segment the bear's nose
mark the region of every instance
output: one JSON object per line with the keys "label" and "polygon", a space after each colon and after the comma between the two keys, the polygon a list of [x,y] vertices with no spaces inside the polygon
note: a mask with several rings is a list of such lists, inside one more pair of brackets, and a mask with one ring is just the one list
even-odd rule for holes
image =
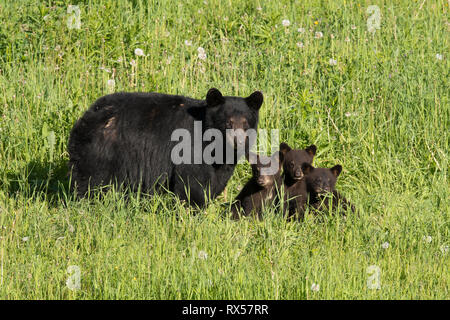
{"label": "bear's nose", "polygon": [[302,173],[300,169],[297,169],[295,172],[295,177],[300,177]]}

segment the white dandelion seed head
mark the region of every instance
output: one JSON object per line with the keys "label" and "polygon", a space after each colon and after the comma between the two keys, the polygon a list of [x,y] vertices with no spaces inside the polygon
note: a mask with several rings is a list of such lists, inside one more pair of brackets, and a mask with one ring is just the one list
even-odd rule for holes
{"label": "white dandelion seed head", "polygon": [[130,65],[134,67],[138,64],[136,62],[133,58],[131,61],[130,59]]}
{"label": "white dandelion seed head", "polygon": [[320,285],[315,283],[314,282],[311,286],[311,290],[315,292],[318,292],[320,289]]}
{"label": "white dandelion seed head", "polygon": [[438,53],[437,55],[436,53],[436,59],[439,60],[443,60],[443,55],[442,55]]}
{"label": "white dandelion seed head", "polygon": [[351,28],[352,30],[356,30],[358,28],[354,25],[352,25]]}
{"label": "white dandelion seed head", "polygon": [[25,237],[24,238],[23,236],[22,241],[26,242],[30,239],[29,238],[28,236]]}
{"label": "white dandelion seed head", "polygon": [[289,20],[285,19],[283,20],[282,21],[282,25],[285,27],[291,26],[289,25],[291,24]]}
{"label": "white dandelion seed head", "polygon": [[144,51],[142,49],[138,48],[137,47],[134,51],[135,55],[138,56],[144,56]]}
{"label": "white dandelion seed head", "polygon": [[111,89],[113,89],[115,86],[115,80],[113,79],[109,79],[107,82],[107,86]]}
{"label": "white dandelion seed head", "polygon": [[388,242],[385,242],[380,246],[384,249],[388,249],[390,245]]}
{"label": "white dandelion seed head", "polygon": [[348,36],[345,38],[345,42],[350,42],[350,38]]}
{"label": "white dandelion seed head", "polygon": [[300,33],[304,33],[305,32],[305,28],[301,27],[296,30]]}
{"label": "white dandelion seed head", "polygon": [[425,236],[423,236],[423,241],[427,243],[431,243],[432,241],[432,237],[429,235]]}
{"label": "white dandelion seed head", "polygon": [[329,64],[333,66],[337,65],[337,60],[330,58],[329,60]]}
{"label": "white dandelion seed head", "polygon": [[186,46],[191,46],[192,45],[192,41],[188,40],[185,40],[184,43]]}
{"label": "white dandelion seed head", "polygon": [[198,252],[198,258],[202,260],[206,260],[208,256],[206,252],[202,250]]}
{"label": "white dandelion seed head", "polygon": [[323,33],[321,32],[315,32],[315,38],[319,39],[322,38],[323,38]]}
{"label": "white dandelion seed head", "polygon": [[297,47],[301,48],[305,47],[304,46],[303,42],[297,42],[296,46],[297,44]]}
{"label": "white dandelion seed head", "polygon": [[197,49],[198,53],[198,58],[201,60],[206,60],[207,56],[205,51],[203,47],[200,47]]}

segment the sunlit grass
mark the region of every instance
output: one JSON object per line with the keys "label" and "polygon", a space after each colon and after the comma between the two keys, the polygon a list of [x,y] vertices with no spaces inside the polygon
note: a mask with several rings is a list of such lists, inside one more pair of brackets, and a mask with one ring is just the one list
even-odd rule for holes
{"label": "sunlit grass", "polygon": [[[71,3],[64,1],[0,1],[0,298],[9,299],[116,299],[416,299],[449,298],[449,185],[448,180],[449,120],[449,26],[447,1],[321,1],[217,1],[97,1]],[[104,198],[78,201],[68,192],[67,161],[67,139],[74,123],[96,98],[113,91],[156,91],[204,98],[209,87],[217,87],[226,95],[246,96],[257,89],[264,92],[259,128],[280,129],[280,140],[300,148],[313,143],[319,146],[315,166],[343,165],[337,188],[358,207],[359,216],[315,218],[309,215],[303,223],[285,222],[273,208],[262,222],[247,219],[237,222],[224,217],[229,203],[251,175],[247,164],[239,165],[226,190],[204,212],[196,213],[168,194],[150,198],[133,194],[127,201],[121,193],[109,192]],[[373,34],[367,32],[367,6],[378,5],[381,11],[381,27]],[[80,266],[81,289],[72,291],[66,285],[68,266]],[[78,4],[81,12],[81,29],[68,29],[68,4]],[[380,267],[380,290],[367,288],[367,269],[373,265]]]}

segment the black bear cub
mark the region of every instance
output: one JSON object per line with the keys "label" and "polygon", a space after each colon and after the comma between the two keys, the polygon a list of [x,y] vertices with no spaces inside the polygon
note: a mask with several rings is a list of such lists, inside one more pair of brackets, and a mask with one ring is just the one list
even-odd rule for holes
{"label": "black bear cub", "polygon": [[309,197],[308,201],[311,207],[320,211],[327,210],[331,207],[334,212],[338,210],[342,213],[345,213],[350,208],[354,213],[355,209],[354,206],[345,199],[335,188],[338,176],[339,176],[342,170],[342,165],[336,165],[331,168],[315,168],[307,163],[302,163],[302,170],[305,175],[307,190]]}
{"label": "black bear cub", "polygon": [[287,143],[280,143],[280,152],[282,153],[284,160],[283,165],[284,171],[283,175],[284,191],[284,205],[283,210],[284,212],[289,211],[288,217],[298,216],[300,219],[303,215],[307,200],[307,188],[302,166],[303,162],[311,165],[317,150],[316,145],[311,145],[303,150],[293,149]]}
{"label": "black bear cub", "polygon": [[246,184],[236,198],[232,208],[232,218],[237,219],[241,216],[248,216],[252,214],[261,219],[261,213],[264,207],[272,203],[282,183],[281,174],[280,172],[283,161],[282,155],[280,152],[276,152],[270,157],[262,155],[253,155],[256,159],[256,163],[251,164],[252,172],[252,177]]}

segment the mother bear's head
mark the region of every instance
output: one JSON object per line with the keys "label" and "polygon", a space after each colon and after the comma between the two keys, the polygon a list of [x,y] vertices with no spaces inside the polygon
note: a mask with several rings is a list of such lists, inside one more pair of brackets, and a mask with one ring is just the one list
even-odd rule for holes
{"label": "mother bear's head", "polygon": [[246,98],[225,96],[216,88],[211,88],[206,95],[206,127],[213,128],[220,130],[225,139],[226,146],[231,147],[236,150],[247,150],[246,146],[250,147],[255,141],[258,122],[258,113],[263,101],[263,95],[260,91],[256,91]]}

